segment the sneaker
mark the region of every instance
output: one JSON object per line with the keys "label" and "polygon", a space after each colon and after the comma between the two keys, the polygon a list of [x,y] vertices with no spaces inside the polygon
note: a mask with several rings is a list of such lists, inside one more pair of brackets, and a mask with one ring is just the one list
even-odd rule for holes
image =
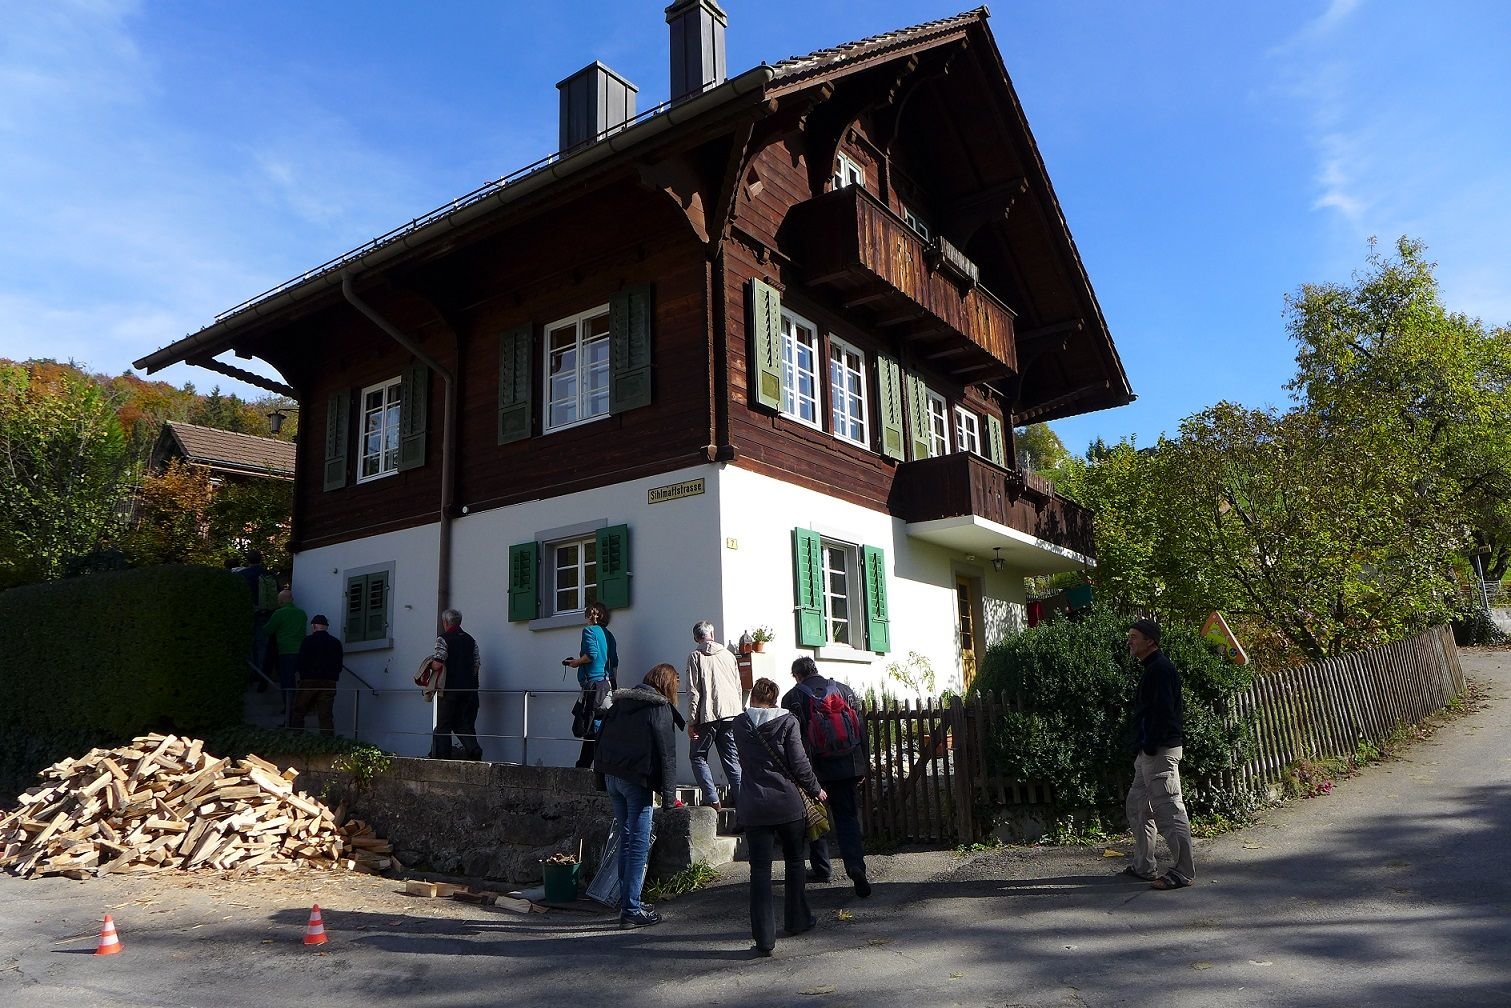
{"label": "sneaker", "polygon": [[860,876],[853,879],[854,889],[856,895],[861,898],[868,898],[873,890],[866,876]]}
{"label": "sneaker", "polygon": [[624,930],[629,930],[656,925],[660,923],[662,919],[659,914],[652,910],[633,914],[622,914],[619,923],[619,929]]}

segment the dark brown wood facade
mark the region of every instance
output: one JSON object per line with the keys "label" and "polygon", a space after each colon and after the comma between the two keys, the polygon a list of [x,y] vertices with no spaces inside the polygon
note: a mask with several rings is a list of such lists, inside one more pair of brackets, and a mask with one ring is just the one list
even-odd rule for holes
{"label": "dark brown wood facade", "polygon": [[[355,293],[455,378],[456,412],[453,501],[457,515],[587,489],[703,463],[728,462],[909,520],[937,511],[917,473],[951,473],[949,508],[983,508],[983,515],[1090,555],[1089,520],[1063,499],[1036,500],[1012,472],[1011,428],[1037,408],[1044,419],[1128,401],[1127,384],[990,34],[979,12],[897,34],[898,43],[775,70],[763,88],[654,136],[449,232],[440,227],[375,270],[350,270]],[[350,456],[344,486],[326,491],[320,437],[336,395],[349,394],[349,439],[357,440],[357,395],[413,366],[416,358],[342,297],[338,276],[317,276],[288,307],[274,301],[231,326],[221,348],[268,359],[298,393],[304,413],[295,517],[297,548],[310,548],[428,523],[440,517],[444,390],[440,375],[431,374],[424,424],[426,463],[370,482],[357,483]],[[651,399],[645,405],[547,435],[542,430],[544,326],[647,284],[652,297]],[[865,354],[871,419],[868,445],[855,445],[759,404],[754,394],[749,299],[753,280],[779,290],[782,303],[817,326],[821,378],[834,337]],[[972,460],[888,458],[880,438],[878,361],[883,355],[946,400],[1002,425],[1006,468]],[[501,341],[523,327],[532,333],[530,436],[499,443]],[[841,155],[864,175],[864,184],[836,191],[831,176]]]}

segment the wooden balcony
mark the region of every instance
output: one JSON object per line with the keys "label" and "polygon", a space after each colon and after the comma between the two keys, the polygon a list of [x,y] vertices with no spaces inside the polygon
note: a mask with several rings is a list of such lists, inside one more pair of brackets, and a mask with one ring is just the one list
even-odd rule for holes
{"label": "wooden balcony", "polygon": [[793,208],[786,229],[799,252],[804,279],[810,287],[830,289],[844,310],[855,313],[861,325],[900,332],[922,358],[966,382],[1001,378],[1017,371],[1013,312],[976,282],[976,266],[945,239],[925,240],[864,189],[852,185],[815,198]]}
{"label": "wooden balcony", "polygon": [[980,563],[991,560],[998,548],[1010,567],[1032,574],[1079,569],[1096,558],[1091,512],[1054,492],[1046,480],[998,466],[975,454],[959,453],[905,463],[897,467],[889,502],[891,514],[909,523],[908,535],[974,555]]}

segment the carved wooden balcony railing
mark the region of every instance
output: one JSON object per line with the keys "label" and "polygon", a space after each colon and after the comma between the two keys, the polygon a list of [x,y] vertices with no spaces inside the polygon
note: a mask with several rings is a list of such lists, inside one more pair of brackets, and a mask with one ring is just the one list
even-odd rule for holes
{"label": "carved wooden balcony railing", "polygon": [[831,289],[844,309],[856,313],[861,324],[900,332],[914,346],[915,354],[966,382],[1003,377],[1017,371],[1013,312],[976,282],[976,266],[946,239],[925,240],[867,191],[852,185],[810,200],[792,209],[786,230],[800,253],[804,279],[809,286]]}
{"label": "carved wooden balcony railing", "polygon": [[[889,502],[891,513],[912,524],[973,515],[1019,531],[1090,559],[1095,557],[1092,514],[1086,509],[1054,492],[1046,479],[1002,468],[975,454],[958,453],[904,463],[897,467]],[[994,544],[984,537],[975,548],[990,550]]]}

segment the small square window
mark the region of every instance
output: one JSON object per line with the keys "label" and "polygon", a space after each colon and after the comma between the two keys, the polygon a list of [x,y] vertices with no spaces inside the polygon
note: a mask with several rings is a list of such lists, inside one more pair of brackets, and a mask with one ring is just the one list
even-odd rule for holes
{"label": "small square window", "polygon": [[834,172],[832,180],[832,188],[836,190],[851,186],[865,187],[865,174],[863,168],[855,161],[847,155],[841,153],[836,155]]}
{"label": "small square window", "polygon": [[902,215],[907,226],[927,242],[932,236],[930,226],[916,215],[911,209],[904,205],[902,209]]}

